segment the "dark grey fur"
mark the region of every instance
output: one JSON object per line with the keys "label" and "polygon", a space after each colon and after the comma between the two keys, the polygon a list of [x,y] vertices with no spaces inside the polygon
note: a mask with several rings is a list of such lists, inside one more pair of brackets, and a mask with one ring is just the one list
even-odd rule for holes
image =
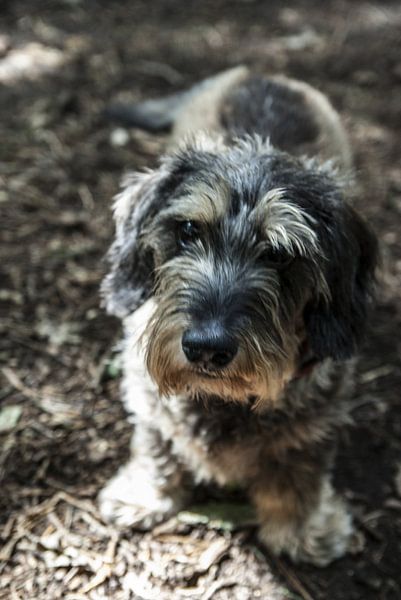
{"label": "dark grey fur", "polygon": [[224,128],[233,137],[238,137],[247,134],[257,134],[270,139],[271,144],[277,148],[290,152],[298,153],[305,144],[315,141],[319,133],[319,128],[312,110],[306,103],[301,93],[290,89],[283,84],[275,81],[258,77],[253,77],[235,89],[224,105],[221,116],[221,121]]}

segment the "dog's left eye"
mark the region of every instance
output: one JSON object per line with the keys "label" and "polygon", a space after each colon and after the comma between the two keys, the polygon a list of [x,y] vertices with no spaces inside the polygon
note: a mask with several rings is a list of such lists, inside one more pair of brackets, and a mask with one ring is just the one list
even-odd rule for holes
{"label": "dog's left eye", "polygon": [[177,240],[180,247],[185,248],[193,242],[199,237],[200,231],[200,227],[196,222],[192,221],[183,221],[178,224],[177,236]]}
{"label": "dog's left eye", "polygon": [[260,257],[261,260],[267,265],[276,268],[280,269],[284,269],[291,265],[291,264],[296,258],[282,251],[273,248],[269,248],[264,251]]}

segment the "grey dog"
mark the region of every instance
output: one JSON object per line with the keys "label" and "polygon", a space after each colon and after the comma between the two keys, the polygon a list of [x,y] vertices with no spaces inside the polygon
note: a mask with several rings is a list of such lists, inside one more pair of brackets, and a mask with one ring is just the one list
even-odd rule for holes
{"label": "grey dog", "polygon": [[172,128],[171,146],[156,169],[130,175],[115,203],[116,236],[108,254],[110,269],[103,283],[102,292],[108,311],[124,320],[123,400],[135,423],[131,458],[100,493],[101,514],[121,526],[152,526],[177,512],[192,499],[197,484],[237,485],[246,490],[258,513],[261,540],[272,552],[323,566],[346,552],[352,533],[351,519],[343,501],[334,492],[330,477],[337,431],[348,422],[354,355],[364,330],[372,297],[377,251],[376,238],[348,200],[347,176],[351,166],[349,146],[338,116],[326,97],[305,83],[281,77],[253,76],[242,66],[217,75],[180,94],[130,107],[114,107],[115,114],[129,123],[151,130]]}

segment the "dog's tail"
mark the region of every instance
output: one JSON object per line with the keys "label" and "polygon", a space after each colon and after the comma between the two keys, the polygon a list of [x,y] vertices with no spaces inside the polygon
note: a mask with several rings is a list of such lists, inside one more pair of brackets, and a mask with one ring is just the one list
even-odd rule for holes
{"label": "dog's tail", "polygon": [[244,67],[236,67],[199,82],[189,89],[158,99],[152,99],[132,105],[118,103],[112,104],[103,111],[104,118],[118,122],[127,127],[136,127],[151,132],[169,131],[177,122],[184,120],[180,128],[180,134],[190,132],[216,125],[218,109],[223,97],[234,84],[245,77],[248,70]]}
{"label": "dog's tail", "polygon": [[161,99],[148,100],[137,104],[129,105],[121,103],[110,104],[103,112],[105,118],[122,124],[127,127],[136,127],[150,132],[169,131],[181,109],[191,97],[193,90],[180,92]]}

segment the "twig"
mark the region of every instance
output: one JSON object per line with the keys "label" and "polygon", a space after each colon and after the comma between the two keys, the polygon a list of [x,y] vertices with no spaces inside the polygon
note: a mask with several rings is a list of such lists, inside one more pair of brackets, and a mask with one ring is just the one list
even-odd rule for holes
{"label": "twig", "polygon": [[67,360],[55,354],[50,350],[43,345],[33,342],[11,332],[9,332],[9,336],[17,343],[30,349],[40,353],[54,361],[58,364],[65,367],[71,367],[72,363],[70,359]]}
{"label": "twig", "polygon": [[360,375],[360,381],[363,383],[370,383],[379,378],[384,377],[392,373],[395,370],[389,365],[384,365],[379,367],[365,372]]}
{"label": "twig", "polygon": [[291,587],[301,596],[303,600],[314,600],[311,595],[293,571],[283,563],[280,559],[275,557],[271,557],[274,563],[290,587]]}
{"label": "twig", "polygon": [[384,537],[380,534],[372,527],[362,518],[355,516],[354,518],[363,531],[364,531],[374,540],[381,543],[384,541]]}
{"label": "twig", "polygon": [[18,391],[22,393],[26,397],[37,401],[40,395],[29,388],[24,384],[18,376],[11,368],[7,367],[3,367],[1,370],[3,374],[11,385]]}
{"label": "twig", "polygon": [[202,600],[211,600],[216,592],[221,589],[229,587],[233,587],[238,583],[234,580],[229,580],[217,581],[213,583],[207,592],[202,596]]}

